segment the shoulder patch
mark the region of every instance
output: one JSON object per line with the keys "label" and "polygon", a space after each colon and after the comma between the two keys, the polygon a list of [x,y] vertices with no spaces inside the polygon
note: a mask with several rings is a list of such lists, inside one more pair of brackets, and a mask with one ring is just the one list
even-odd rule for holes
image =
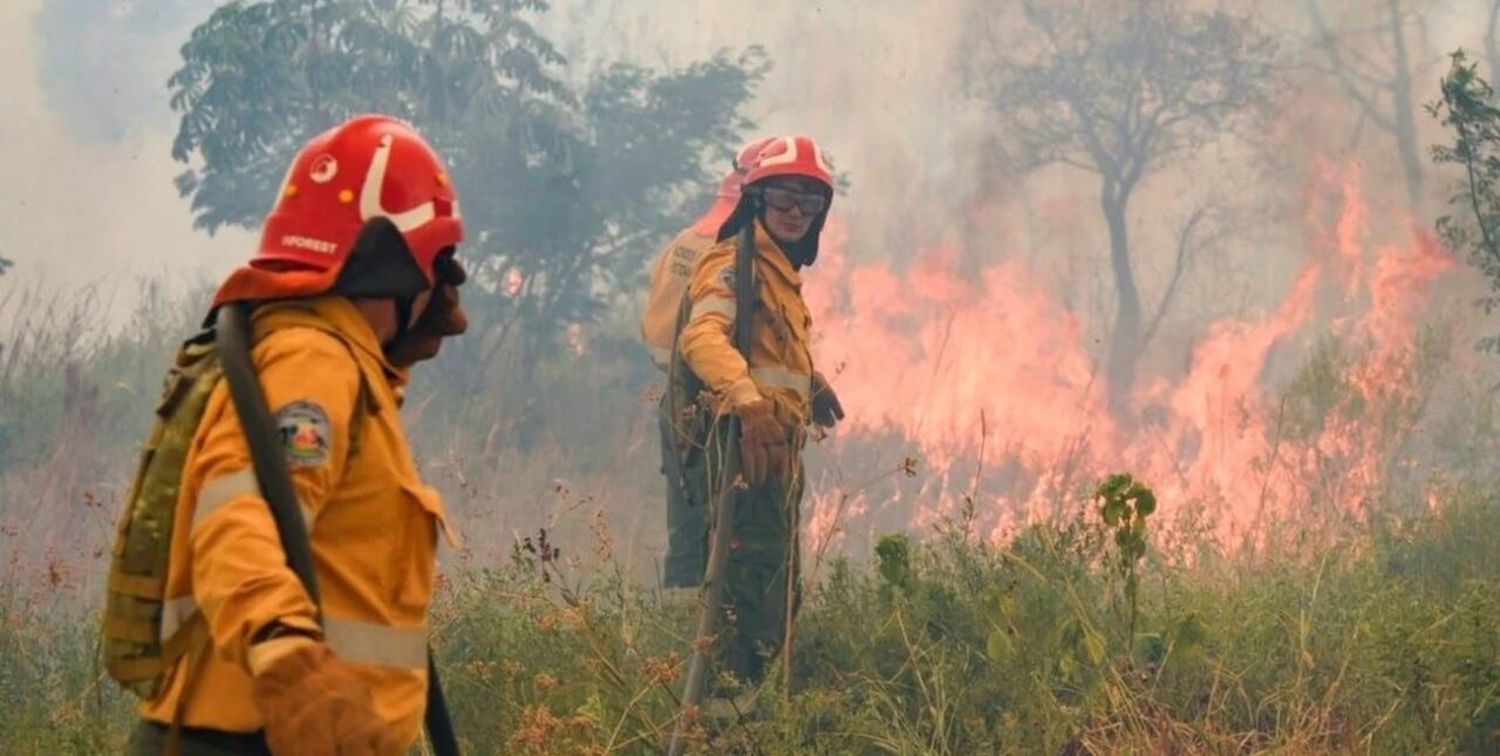
{"label": "shoulder patch", "polygon": [[673,252],[674,259],[690,264],[696,261],[699,255],[699,251],[687,246],[679,244],[674,247]]}
{"label": "shoulder patch", "polygon": [[299,400],[285,405],[276,413],[276,421],[287,464],[292,467],[304,467],[321,465],[328,461],[332,439],[331,426],[327,412],[322,406],[314,402]]}

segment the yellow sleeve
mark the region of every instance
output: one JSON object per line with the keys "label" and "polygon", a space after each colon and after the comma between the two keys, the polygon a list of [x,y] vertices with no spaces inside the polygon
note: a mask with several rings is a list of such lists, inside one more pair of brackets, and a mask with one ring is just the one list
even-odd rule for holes
{"label": "yellow sleeve", "polygon": [[679,307],[690,282],[696,260],[711,243],[710,239],[698,235],[690,228],[680,233],[660,251],[652,270],[646,307],[642,317],[641,330],[643,338],[657,367],[664,370],[669,366],[676,329]]}
{"label": "yellow sleeve", "polygon": [[[674,239],[661,249],[655,261],[649,281],[647,301],[641,322],[641,333],[643,341],[651,352],[653,361],[659,368],[667,361],[661,358],[661,350],[671,350],[672,331],[675,325],[675,303],[668,301],[672,287],[674,256],[678,241]],[[678,289],[679,297],[682,290]]]}
{"label": "yellow sleeve", "polygon": [[[245,664],[252,636],[272,622],[317,632],[315,606],[287,564],[271,511],[256,485],[249,449],[232,402],[223,401],[212,404],[222,409],[215,417],[204,417],[190,479],[202,481],[195,502],[190,540],[193,592],[220,653]],[[342,476],[349,449],[349,424],[359,398],[359,369],[347,347],[332,335],[311,328],[290,328],[273,332],[258,343],[252,355],[280,436],[281,444],[309,533],[315,535],[317,516]],[[228,392],[223,383],[215,390]]]}
{"label": "yellow sleeve", "polygon": [[733,345],[733,334],[736,315],[736,299],[734,285],[735,244],[731,241],[714,246],[702,256],[694,271],[688,291],[691,307],[689,318],[680,337],[680,346],[685,362],[706,385],[727,403],[732,411],[762,398],[750,376],[748,363]]}

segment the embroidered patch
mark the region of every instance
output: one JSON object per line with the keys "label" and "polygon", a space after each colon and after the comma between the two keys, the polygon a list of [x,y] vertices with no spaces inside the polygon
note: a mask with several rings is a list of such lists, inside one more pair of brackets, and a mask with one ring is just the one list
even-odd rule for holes
{"label": "embroidered patch", "polygon": [[301,400],[285,405],[275,416],[287,464],[293,467],[304,467],[321,465],[328,460],[332,441],[330,422],[326,411],[317,403]]}
{"label": "embroidered patch", "polygon": [[694,249],[679,245],[673,248],[671,268],[672,274],[677,277],[685,279],[690,277],[698,254]]}

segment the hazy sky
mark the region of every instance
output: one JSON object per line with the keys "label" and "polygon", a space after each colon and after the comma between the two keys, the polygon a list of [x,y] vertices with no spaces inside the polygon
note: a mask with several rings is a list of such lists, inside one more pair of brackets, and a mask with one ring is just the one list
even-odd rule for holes
{"label": "hazy sky", "polygon": [[[189,210],[170,182],[181,168],[168,157],[174,119],[166,104],[166,80],[178,62],[178,48],[190,29],[219,3],[207,0],[44,0],[6,0],[0,9],[0,67],[7,85],[0,92],[1,130],[11,160],[7,172],[18,177],[0,214],[7,255],[18,263],[0,286],[35,285],[66,289],[90,283],[118,286],[125,301],[138,276],[218,277],[250,251],[255,237],[247,231],[222,232],[215,239],[191,229]],[[957,30],[947,0],[918,5],[877,0],[864,3],[797,4],[773,15],[757,4],[714,5],[680,0],[563,0],[540,20],[544,29],[575,57],[571,75],[582,76],[602,61],[624,56],[657,66],[684,65],[721,49],[763,43],[777,64],[753,109],[764,129],[812,132],[825,142],[858,187],[879,180],[887,189],[840,205],[846,213],[881,196],[893,200],[939,182],[951,188],[953,172],[967,170],[952,140],[962,108],[933,87],[916,86],[916,80],[941,77],[948,61],[942,52]],[[847,44],[850,33],[868,40],[866,48],[851,56]],[[886,6],[910,9],[900,14],[871,11]],[[927,30],[921,38],[907,33],[912,23]]]}
{"label": "hazy sky", "polygon": [[[178,198],[170,180],[181,169],[168,156],[174,120],[166,104],[166,80],[178,62],[178,48],[192,26],[219,4],[213,0],[4,0],[0,5],[0,127],[9,181],[0,215],[5,254],[17,263],[0,288],[40,285],[60,290],[94,282],[118,288],[126,301],[137,277],[217,278],[254,248],[254,234],[228,230],[213,238],[192,229],[187,204]],[[653,65],[680,65],[708,56],[717,48],[762,43],[776,64],[752,110],[764,129],[804,131],[818,136],[848,171],[856,190],[839,208],[885,221],[920,206],[918,198],[944,192],[957,209],[978,162],[972,137],[986,116],[957,95],[950,60],[963,26],[959,0],[869,0],[816,3],[708,3],[691,0],[561,0],[540,23],[573,57],[574,77],[611,58],[626,57]],[[1478,0],[1432,2],[1428,30],[1437,51],[1482,19]],[[1301,0],[1286,0],[1276,15],[1297,18]]]}
{"label": "hazy sky", "polygon": [[[169,158],[172,118],[166,104],[165,82],[176,60],[176,49],[193,20],[213,7],[205,0],[192,8],[175,0],[128,3],[117,0],[44,0],[13,0],[0,3],[0,66],[5,82],[0,89],[0,136],[9,184],[0,211],[0,234],[6,241],[3,254],[17,262],[0,287],[22,286],[61,290],[94,283],[119,292],[124,302],[136,288],[136,278],[169,275],[182,281],[219,276],[249,251],[253,238],[246,232],[221,233],[216,239],[192,230],[188,205],[178,198],[170,179],[180,170]],[[156,12],[170,7],[174,18]]]}

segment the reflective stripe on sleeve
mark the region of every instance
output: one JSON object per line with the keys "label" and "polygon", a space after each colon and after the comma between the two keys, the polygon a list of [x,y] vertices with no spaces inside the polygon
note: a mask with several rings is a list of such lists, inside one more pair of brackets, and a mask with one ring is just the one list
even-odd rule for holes
{"label": "reflective stripe on sleeve", "polygon": [[324,630],[327,643],[340,658],[353,663],[406,668],[425,668],[427,663],[427,626],[389,626],[355,620],[324,616]]}
{"label": "reflective stripe on sleeve", "polygon": [[733,320],[736,316],[736,303],[733,298],[718,296],[710,296],[694,303],[691,310],[689,320],[694,320],[706,314],[714,313],[723,315]]}
{"label": "reflective stripe on sleeve", "polygon": [[812,377],[807,374],[795,372],[783,367],[754,367],[750,369],[751,377],[757,385],[763,388],[770,388],[794,391],[804,398],[810,397]]}
{"label": "reflective stripe on sleeve", "polygon": [[[424,625],[412,626],[392,626],[344,618],[325,616],[323,622],[324,640],[335,654],[345,661],[361,664],[418,669],[426,667],[427,659],[428,628]],[[162,634],[163,642],[169,639],[199,611],[193,596],[185,596],[168,600],[163,608]]]}
{"label": "reflective stripe on sleeve", "polygon": [[[213,513],[237,498],[247,495],[262,497],[253,468],[248,468],[215,478],[203,484],[197,498],[192,526],[194,531]],[[314,512],[308,507],[299,505],[305,526],[311,531],[314,519]]]}

